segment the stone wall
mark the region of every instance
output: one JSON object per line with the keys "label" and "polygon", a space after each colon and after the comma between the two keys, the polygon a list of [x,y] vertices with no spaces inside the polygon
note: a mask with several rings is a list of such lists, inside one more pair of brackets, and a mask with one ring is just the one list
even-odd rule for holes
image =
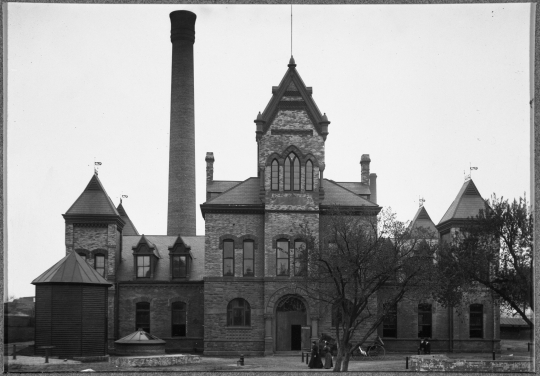
{"label": "stone wall", "polygon": [[[204,310],[203,282],[188,282],[186,283],[147,284],[119,283],[119,339],[135,331],[135,303],[146,301],[150,302],[150,333],[167,342],[166,351],[193,351],[195,347],[200,350],[203,346],[204,330],[203,324]],[[186,337],[171,337],[171,304],[176,301],[185,302],[187,306]]]}
{"label": "stone wall", "polygon": [[472,360],[450,359],[445,356],[412,356],[409,361],[409,368],[413,371],[432,371],[439,372],[443,371],[460,372],[488,372],[492,373],[497,372],[528,372],[532,370],[532,361],[484,360]]}

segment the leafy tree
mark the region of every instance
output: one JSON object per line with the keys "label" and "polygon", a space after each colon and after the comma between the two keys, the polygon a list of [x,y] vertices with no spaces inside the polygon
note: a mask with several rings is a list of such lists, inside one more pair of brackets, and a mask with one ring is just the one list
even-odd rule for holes
{"label": "leafy tree", "polygon": [[433,256],[437,243],[433,241],[434,235],[422,228],[413,229],[405,223],[398,221],[390,209],[384,210],[376,216],[347,212],[334,208],[321,217],[320,238],[305,227],[307,266],[307,277],[299,283],[311,298],[334,310],[333,314],[338,317],[333,324],[338,350],[334,371],[347,371],[351,352],[372,337],[390,309],[406,296],[429,296],[429,287],[434,281],[436,275],[433,260]]}
{"label": "leafy tree", "polygon": [[469,220],[454,236],[452,242],[443,245],[439,257],[440,289],[436,294],[437,300],[446,305],[457,306],[465,300],[470,293],[482,286],[490,290],[506,310],[517,312],[532,329],[533,323],[526,314],[527,309],[532,307],[533,298],[532,279],[533,231],[533,216],[524,198],[510,202],[502,197],[498,199],[494,194],[491,199],[486,201],[486,209],[480,211],[476,217]]}

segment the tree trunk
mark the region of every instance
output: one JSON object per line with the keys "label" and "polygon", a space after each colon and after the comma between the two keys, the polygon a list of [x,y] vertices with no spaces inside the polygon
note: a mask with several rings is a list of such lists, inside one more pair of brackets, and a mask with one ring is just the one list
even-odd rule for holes
{"label": "tree trunk", "polygon": [[336,357],[334,366],[333,371],[334,372],[340,372],[341,368],[342,361],[343,357],[342,348],[338,348],[338,352]]}
{"label": "tree trunk", "polygon": [[341,371],[345,372],[348,371],[348,367],[351,354],[350,351],[347,351],[345,354],[342,364]]}

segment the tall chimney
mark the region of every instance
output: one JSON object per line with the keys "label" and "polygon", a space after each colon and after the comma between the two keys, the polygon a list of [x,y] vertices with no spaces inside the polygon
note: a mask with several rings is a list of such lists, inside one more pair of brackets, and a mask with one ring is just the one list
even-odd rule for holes
{"label": "tall chimney", "polygon": [[369,176],[370,164],[371,160],[370,159],[369,154],[363,154],[361,157],[361,162],[360,160],[361,168],[361,182],[366,185],[369,184]]}
{"label": "tall chimney", "polygon": [[374,202],[372,203],[377,203],[377,190],[376,183],[377,175],[374,173],[370,173],[369,178],[369,185],[371,194],[370,195],[370,201]]}
{"label": "tall chimney", "polygon": [[195,27],[196,15],[188,11],[175,11],[170,13],[171,25],[172,60],[170,139],[169,176],[168,207],[167,235],[179,235],[192,236],[196,235],[195,174],[195,138],[194,115],[194,85],[193,46],[195,39]]}
{"label": "tall chimney", "polygon": [[206,163],[206,178],[207,184],[212,182],[213,180],[213,170],[214,172],[213,166],[215,159],[213,153],[214,152],[207,152],[206,155],[205,159]]}

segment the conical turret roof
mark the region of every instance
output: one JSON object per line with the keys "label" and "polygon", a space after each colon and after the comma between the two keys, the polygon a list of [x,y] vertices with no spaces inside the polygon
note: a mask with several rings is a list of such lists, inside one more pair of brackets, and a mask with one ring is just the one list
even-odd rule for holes
{"label": "conical turret roof", "polygon": [[133,235],[140,235],[135,227],[133,223],[127,214],[121,202],[117,208],[118,212],[125,224],[123,228],[122,235],[126,236]]}
{"label": "conical turret roof", "polygon": [[113,285],[107,281],[94,269],[89,266],[87,262],[74,251],[71,252],[71,253],[62,259],[38,277],[31,282],[35,285],[48,283],[71,284]]}
{"label": "conical turret roof", "polygon": [[97,175],[94,174],[87,186],[80,196],[68,210],[65,215],[113,215],[120,216],[113,203],[107,194]]}
{"label": "conical turret roof", "polygon": [[421,227],[425,228],[433,232],[436,238],[437,230],[434,223],[431,219],[424,206],[421,206],[416,213],[411,223],[410,228],[413,229]]}
{"label": "conical turret roof", "polygon": [[462,220],[476,217],[480,210],[486,209],[486,204],[479,192],[472,179],[465,181],[460,190],[457,196],[441,220],[438,226],[450,220]]}

